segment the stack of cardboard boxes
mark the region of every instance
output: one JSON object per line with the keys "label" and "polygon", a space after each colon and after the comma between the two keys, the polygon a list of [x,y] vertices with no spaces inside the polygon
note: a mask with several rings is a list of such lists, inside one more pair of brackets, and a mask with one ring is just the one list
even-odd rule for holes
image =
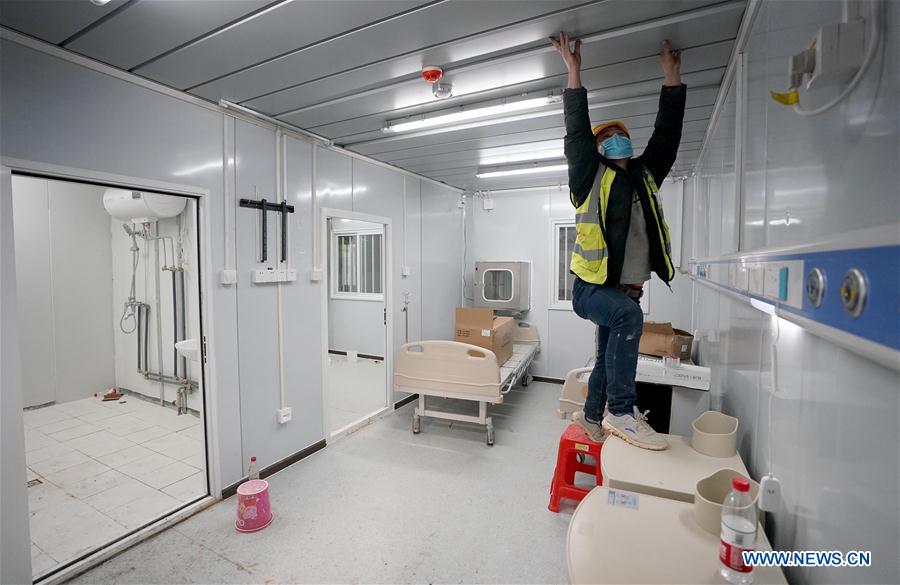
{"label": "stack of cardboard boxes", "polygon": [[495,316],[492,308],[457,308],[454,341],[471,344],[491,351],[495,354],[498,364],[502,365],[512,356],[515,321],[512,317]]}
{"label": "stack of cardboard boxes", "polygon": [[671,356],[680,358],[682,363],[691,363],[693,336],[685,331],[673,328],[672,323],[664,323],[646,322],[643,327],[643,331],[639,346],[639,353],[649,355],[661,357]]}

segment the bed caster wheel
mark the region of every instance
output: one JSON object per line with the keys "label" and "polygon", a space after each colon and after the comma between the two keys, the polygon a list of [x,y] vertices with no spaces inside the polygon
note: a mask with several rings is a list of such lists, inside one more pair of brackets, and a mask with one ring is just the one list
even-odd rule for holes
{"label": "bed caster wheel", "polygon": [[412,424],[412,432],[415,434],[419,434],[421,429],[421,420],[419,416],[414,416]]}
{"label": "bed caster wheel", "polygon": [[530,385],[533,381],[533,376],[529,375],[527,375],[523,378],[522,382],[522,386],[526,387]]}
{"label": "bed caster wheel", "polygon": [[488,428],[486,431],[486,445],[491,446],[495,445],[494,444],[494,432],[493,428]]}

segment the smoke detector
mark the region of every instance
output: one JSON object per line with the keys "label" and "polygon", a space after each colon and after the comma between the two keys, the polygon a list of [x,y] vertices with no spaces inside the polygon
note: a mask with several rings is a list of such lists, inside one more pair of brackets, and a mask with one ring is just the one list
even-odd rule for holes
{"label": "smoke detector", "polygon": [[452,84],[446,83],[434,83],[432,87],[432,91],[435,98],[440,99],[444,99],[448,98],[452,96]]}
{"label": "smoke detector", "polygon": [[437,66],[425,66],[422,70],[422,76],[427,82],[431,83],[435,83],[440,80],[443,75],[443,72],[441,68]]}

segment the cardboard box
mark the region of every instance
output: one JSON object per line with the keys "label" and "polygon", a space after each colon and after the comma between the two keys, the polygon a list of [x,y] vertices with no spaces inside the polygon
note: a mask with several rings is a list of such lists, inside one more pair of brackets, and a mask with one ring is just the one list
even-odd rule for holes
{"label": "cardboard box", "polygon": [[475,345],[494,352],[496,356],[498,364],[503,364],[511,357],[513,348],[513,337],[515,322],[512,317],[495,317],[493,309],[487,308],[456,308],[455,334],[454,341]]}
{"label": "cardboard box", "polygon": [[691,334],[685,331],[673,328],[671,323],[662,323],[646,322],[643,326],[643,331],[639,346],[639,353],[662,357],[669,355],[680,357],[682,362],[690,363],[693,338]]}

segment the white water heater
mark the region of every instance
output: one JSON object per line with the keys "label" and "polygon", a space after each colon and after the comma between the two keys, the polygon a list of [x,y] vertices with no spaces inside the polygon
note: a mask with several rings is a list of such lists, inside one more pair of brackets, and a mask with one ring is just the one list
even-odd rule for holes
{"label": "white water heater", "polygon": [[183,197],[138,191],[111,188],[104,191],[103,204],[108,213],[117,220],[139,224],[177,216],[183,212],[187,202],[187,198]]}

